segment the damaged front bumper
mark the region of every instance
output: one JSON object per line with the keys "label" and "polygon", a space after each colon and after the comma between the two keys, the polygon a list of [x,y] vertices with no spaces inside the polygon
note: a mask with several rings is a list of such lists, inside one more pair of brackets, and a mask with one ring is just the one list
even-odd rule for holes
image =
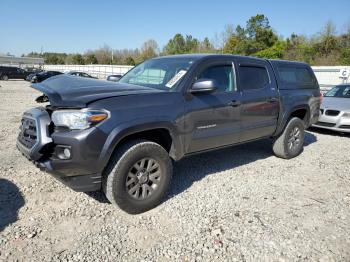
{"label": "damaged front bumper", "polygon": [[[17,140],[17,147],[21,153],[43,171],[47,172],[51,174],[60,181],[71,188],[76,191],[95,191],[101,189],[101,174],[102,170],[98,164],[100,153],[104,144],[106,137],[103,132],[96,128],[78,131],[56,131],[50,130],[52,127],[50,115],[43,107],[37,107],[29,110],[23,114],[22,122]],[[68,158],[62,159],[59,152],[63,148],[69,148],[70,154]]]}

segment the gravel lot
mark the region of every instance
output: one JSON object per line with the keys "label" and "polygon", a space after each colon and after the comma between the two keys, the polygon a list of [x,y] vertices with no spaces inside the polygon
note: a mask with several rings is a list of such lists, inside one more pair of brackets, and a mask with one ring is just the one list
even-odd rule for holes
{"label": "gravel lot", "polygon": [[77,193],[62,185],[50,176],[38,170],[15,149],[15,142],[22,112],[35,104],[34,100],[38,94],[24,81],[0,81],[0,261],[69,261],[74,260],[97,261],[136,261],[192,261],[209,260],[252,261],[260,260],[267,261],[350,261],[350,136],[316,130],[308,131],[303,155],[289,161],[276,158],[271,154],[271,141],[261,141],[187,158],[175,165],[172,187],[167,198],[162,205],[144,214],[134,216],[128,215],[108,203],[101,193],[86,194]]}

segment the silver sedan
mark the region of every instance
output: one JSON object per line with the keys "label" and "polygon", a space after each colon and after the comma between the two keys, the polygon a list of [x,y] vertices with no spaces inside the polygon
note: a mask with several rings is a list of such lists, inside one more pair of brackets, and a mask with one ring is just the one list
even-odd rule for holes
{"label": "silver sedan", "polygon": [[318,122],[312,126],[333,130],[346,133],[350,133],[350,84],[343,84],[334,87],[324,95],[320,110],[320,116]]}

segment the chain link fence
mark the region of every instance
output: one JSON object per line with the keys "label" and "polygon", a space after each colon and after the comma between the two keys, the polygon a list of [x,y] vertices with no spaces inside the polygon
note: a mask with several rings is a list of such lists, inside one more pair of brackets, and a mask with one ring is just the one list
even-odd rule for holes
{"label": "chain link fence", "polygon": [[118,74],[123,75],[130,70],[134,66],[114,65],[44,65],[44,70],[51,71],[59,71],[63,72],[74,71],[84,72],[100,79],[106,79],[108,75]]}

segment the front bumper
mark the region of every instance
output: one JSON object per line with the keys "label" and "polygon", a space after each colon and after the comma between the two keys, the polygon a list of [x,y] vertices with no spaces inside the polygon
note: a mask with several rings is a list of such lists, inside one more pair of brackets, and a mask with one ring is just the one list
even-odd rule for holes
{"label": "front bumper", "polygon": [[17,147],[27,159],[31,161],[34,165],[42,171],[46,172],[50,174],[65,185],[78,192],[84,192],[97,191],[101,189],[102,181],[102,177],[101,173],[91,174],[82,175],[70,176],[64,173],[60,172],[60,170],[55,170],[52,166],[53,161],[48,160],[46,161],[40,162],[32,160],[26,155],[22,151],[17,144]]}
{"label": "front bumper", "polygon": [[[23,119],[30,119],[35,121],[35,128],[33,124],[28,132],[29,136],[24,129],[22,120],[21,131],[17,140],[17,147],[21,153],[43,171],[49,173],[66,185],[76,191],[95,191],[101,189],[101,180],[103,168],[100,164],[100,154],[108,136],[99,129],[94,127],[86,130],[76,131],[60,131],[50,132],[51,119],[45,109],[41,108],[34,108],[24,113]],[[70,148],[71,156],[67,159],[61,159],[57,153],[57,148],[63,147],[61,146]],[[29,144],[23,137],[24,135],[32,139]]]}
{"label": "front bumper", "polygon": [[65,185],[78,192],[83,192],[96,191],[101,189],[101,182],[102,178],[101,173],[84,175],[71,176],[67,176],[57,171],[52,168],[51,161],[47,161],[43,162],[34,162],[35,165],[42,171],[46,172],[50,174]]}
{"label": "front bumper", "polygon": [[342,117],[345,112],[341,111],[340,112],[337,116],[334,116],[326,115],[325,112],[321,113],[317,123],[313,124],[314,127],[316,127],[331,130],[339,132],[350,133],[350,118],[348,117]]}

